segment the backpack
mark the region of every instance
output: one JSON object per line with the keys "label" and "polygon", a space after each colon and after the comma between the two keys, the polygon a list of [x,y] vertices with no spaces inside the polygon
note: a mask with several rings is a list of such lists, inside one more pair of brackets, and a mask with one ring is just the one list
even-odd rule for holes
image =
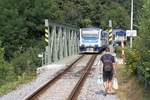
{"label": "backpack", "polygon": [[106,71],[112,71],[113,69],[113,64],[111,60],[111,58],[112,56],[108,54],[107,54],[103,56],[103,70]]}

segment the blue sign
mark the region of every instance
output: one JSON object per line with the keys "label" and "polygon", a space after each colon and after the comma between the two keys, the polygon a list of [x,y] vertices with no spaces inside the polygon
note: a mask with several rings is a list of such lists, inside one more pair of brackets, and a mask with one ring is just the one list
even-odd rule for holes
{"label": "blue sign", "polygon": [[115,33],[117,34],[115,35],[122,36],[126,36],[126,32],[124,31],[120,31]]}

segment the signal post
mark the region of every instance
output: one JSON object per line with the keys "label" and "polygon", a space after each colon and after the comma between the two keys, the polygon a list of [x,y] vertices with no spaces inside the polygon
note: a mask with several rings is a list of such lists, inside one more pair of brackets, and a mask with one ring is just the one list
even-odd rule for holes
{"label": "signal post", "polygon": [[50,43],[49,39],[50,35],[49,30],[49,24],[48,19],[45,19],[45,41],[47,46],[45,48],[45,64],[50,64],[51,59],[49,53],[50,55]]}
{"label": "signal post", "polygon": [[110,47],[111,54],[112,53],[114,53],[113,42],[113,36],[112,29],[113,31],[112,26],[112,20],[109,20],[109,27],[108,31],[109,35],[108,38],[110,39],[108,39]]}

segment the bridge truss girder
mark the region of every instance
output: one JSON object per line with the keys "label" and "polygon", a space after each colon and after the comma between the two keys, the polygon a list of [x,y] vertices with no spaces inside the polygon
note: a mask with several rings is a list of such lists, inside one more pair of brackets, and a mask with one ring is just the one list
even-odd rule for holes
{"label": "bridge truss girder", "polygon": [[54,24],[48,24],[48,32],[49,30],[48,38],[49,36],[48,41],[48,46],[46,47],[45,56],[45,64],[49,64],[53,62],[55,62],[65,57],[73,55],[78,53],[79,49],[78,51],[79,36],[78,38],[79,34],[78,36],[79,32],[79,29],[70,27],[64,25]]}

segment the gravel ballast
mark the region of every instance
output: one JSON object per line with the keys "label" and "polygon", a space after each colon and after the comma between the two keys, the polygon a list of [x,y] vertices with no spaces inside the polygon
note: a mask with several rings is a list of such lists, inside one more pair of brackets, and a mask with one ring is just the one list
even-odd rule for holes
{"label": "gravel ballast", "polygon": [[97,65],[100,59],[100,54],[95,61],[92,67],[92,71],[89,73],[91,73],[87,79],[85,83],[86,84],[84,84],[79,96],[78,95],[78,100],[118,100],[117,96],[116,95],[116,94],[112,95],[108,94],[110,95],[105,96],[104,88],[103,84],[99,84],[97,81],[98,77],[100,74],[102,70],[101,71],[102,67],[102,63],[99,64],[101,65]]}
{"label": "gravel ballast", "polygon": [[48,88],[41,93],[41,94],[34,98],[31,99],[36,100],[67,100],[68,97],[75,86],[79,80],[81,76],[81,75],[83,72],[83,70],[90,59],[91,57],[91,55],[87,55],[85,56],[75,64],[71,67],[72,68],[68,70],[70,71],[68,71],[58,80],[51,86],[50,87],[46,87]]}
{"label": "gravel ballast", "polygon": [[[49,80],[53,78],[59,70],[63,69],[67,66],[64,65],[67,65],[72,61],[78,57],[79,57],[79,55],[75,55],[75,56],[65,58],[65,59],[54,64],[47,66],[44,67],[46,68],[39,68],[38,73],[39,73],[36,79],[31,82],[27,84],[22,85],[18,87],[17,88],[17,89],[12,91],[5,95],[1,97],[0,96],[0,100],[21,100],[30,94],[41,86]],[[97,82],[98,76],[100,72],[102,66],[101,62],[99,66],[97,66],[97,64],[100,58],[100,54],[96,59],[93,66],[89,76],[85,82],[81,91],[81,93],[78,98],[78,100],[118,100],[117,96],[116,94],[112,95],[110,95],[104,96],[104,87],[98,83]],[[71,92],[68,90],[73,87],[69,87],[74,85],[78,79],[78,73],[76,78],[75,78],[71,76],[69,79],[67,74],[66,74],[63,80],[58,81],[58,84],[54,84],[57,86],[55,86],[49,91],[53,94],[49,94],[52,96],[49,98],[49,95],[44,95],[46,96],[42,97],[42,100],[62,100],[62,97],[63,95],[65,99],[66,93],[67,93]],[[60,91],[60,84],[61,82],[61,86],[68,86],[66,90],[67,91]],[[87,60],[84,60],[82,61],[75,66],[85,66],[85,61]],[[77,69],[73,69],[74,72]],[[57,91],[51,91],[52,90],[56,89],[55,90]],[[79,70],[78,68],[77,72]],[[65,83],[64,81],[65,79]],[[60,94],[61,96],[59,96]]]}
{"label": "gravel ballast", "polygon": [[49,80],[55,76],[58,71],[66,67],[65,65],[67,65],[72,61],[79,57],[81,55],[73,55],[75,56],[71,56],[66,58],[62,60],[57,62],[57,63],[50,65],[48,66],[50,67],[44,66],[45,67],[44,70],[43,70],[38,74],[36,79],[31,82],[27,83],[28,84],[21,85],[18,87],[17,88],[17,89],[10,92],[5,95],[0,97],[0,100],[23,100],[23,98],[24,98],[30,94],[41,86]]}

